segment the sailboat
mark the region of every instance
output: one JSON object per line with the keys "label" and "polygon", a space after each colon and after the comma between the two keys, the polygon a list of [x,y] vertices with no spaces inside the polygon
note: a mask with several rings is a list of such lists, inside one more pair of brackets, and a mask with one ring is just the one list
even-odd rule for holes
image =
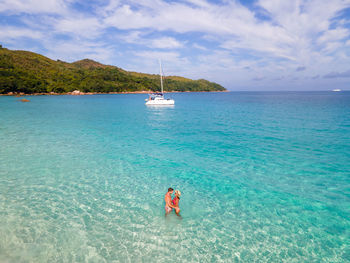
{"label": "sailboat", "polygon": [[161,62],[159,59],[160,70],[160,74],[161,92],[159,93],[155,93],[149,94],[149,98],[147,99],[145,104],[148,105],[174,105],[175,103],[176,102],[172,99],[165,99],[163,89],[163,84],[162,67]]}

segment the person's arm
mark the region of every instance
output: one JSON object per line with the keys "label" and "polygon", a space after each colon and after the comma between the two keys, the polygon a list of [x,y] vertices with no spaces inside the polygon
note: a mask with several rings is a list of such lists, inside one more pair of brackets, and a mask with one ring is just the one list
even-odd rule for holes
{"label": "person's arm", "polygon": [[168,207],[174,208],[176,207],[172,205],[171,198],[168,198],[166,203]]}
{"label": "person's arm", "polygon": [[175,206],[171,204],[171,200],[168,204],[168,206],[172,208],[177,208]]}

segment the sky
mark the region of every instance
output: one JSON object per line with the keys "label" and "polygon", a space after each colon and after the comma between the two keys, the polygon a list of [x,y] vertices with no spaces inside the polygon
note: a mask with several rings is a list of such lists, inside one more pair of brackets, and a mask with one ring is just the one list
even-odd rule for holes
{"label": "sky", "polygon": [[89,58],[105,64],[114,65],[130,71],[157,74],[159,70],[158,59],[162,60],[164,75],[177,75],[195,79],[204,78],[218,83],[230,90],[326,90],[338,88],[350,91],[350,0],[223,0],[219,1],[199,0],[128,0],[0,0],[0,44],[9,49],[34,51],[52,59],[73,62],[85,58]]}

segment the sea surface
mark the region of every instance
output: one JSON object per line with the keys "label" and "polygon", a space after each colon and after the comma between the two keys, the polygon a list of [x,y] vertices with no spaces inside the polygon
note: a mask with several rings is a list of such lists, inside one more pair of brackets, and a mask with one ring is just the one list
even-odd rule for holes
{"label": "sea surface", "polygon": [[[170,95],[176,102],[175,107],[148,107],[144,105],[145,94],[128,94],[79,96],[28,96],[29,102],[24,103],[14,97],[0,96],[0,262],[264,262],[350,262],[350,92],[230,92],[226,93],[175,93]],[[169,186],[181,191],[181,217],[171,214],[165,217],[164,196]]]}

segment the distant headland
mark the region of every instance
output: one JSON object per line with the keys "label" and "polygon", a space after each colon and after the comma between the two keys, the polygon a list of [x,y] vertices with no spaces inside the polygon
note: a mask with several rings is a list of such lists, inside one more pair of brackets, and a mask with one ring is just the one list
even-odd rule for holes
{"label": "distant headland", "polygon": [[[43,94],[49,94],[53,95],[64,94],[80,95],[102,93],[141,93],[154,92],[160,90],[159,75],[156,75],[126,71],[115,66],[105,65],[89,59],[85,59],[71,63],[58,60],[54,61],[42,55],[28,51],[10,50],[0,46],[0,94],[6,95]],[[187,78],[176,76],[168,76],[166,79],[165,92],[172,92],[226,91],[227,90],[219,84],[202,79],[198,80],[192,80]]]}

